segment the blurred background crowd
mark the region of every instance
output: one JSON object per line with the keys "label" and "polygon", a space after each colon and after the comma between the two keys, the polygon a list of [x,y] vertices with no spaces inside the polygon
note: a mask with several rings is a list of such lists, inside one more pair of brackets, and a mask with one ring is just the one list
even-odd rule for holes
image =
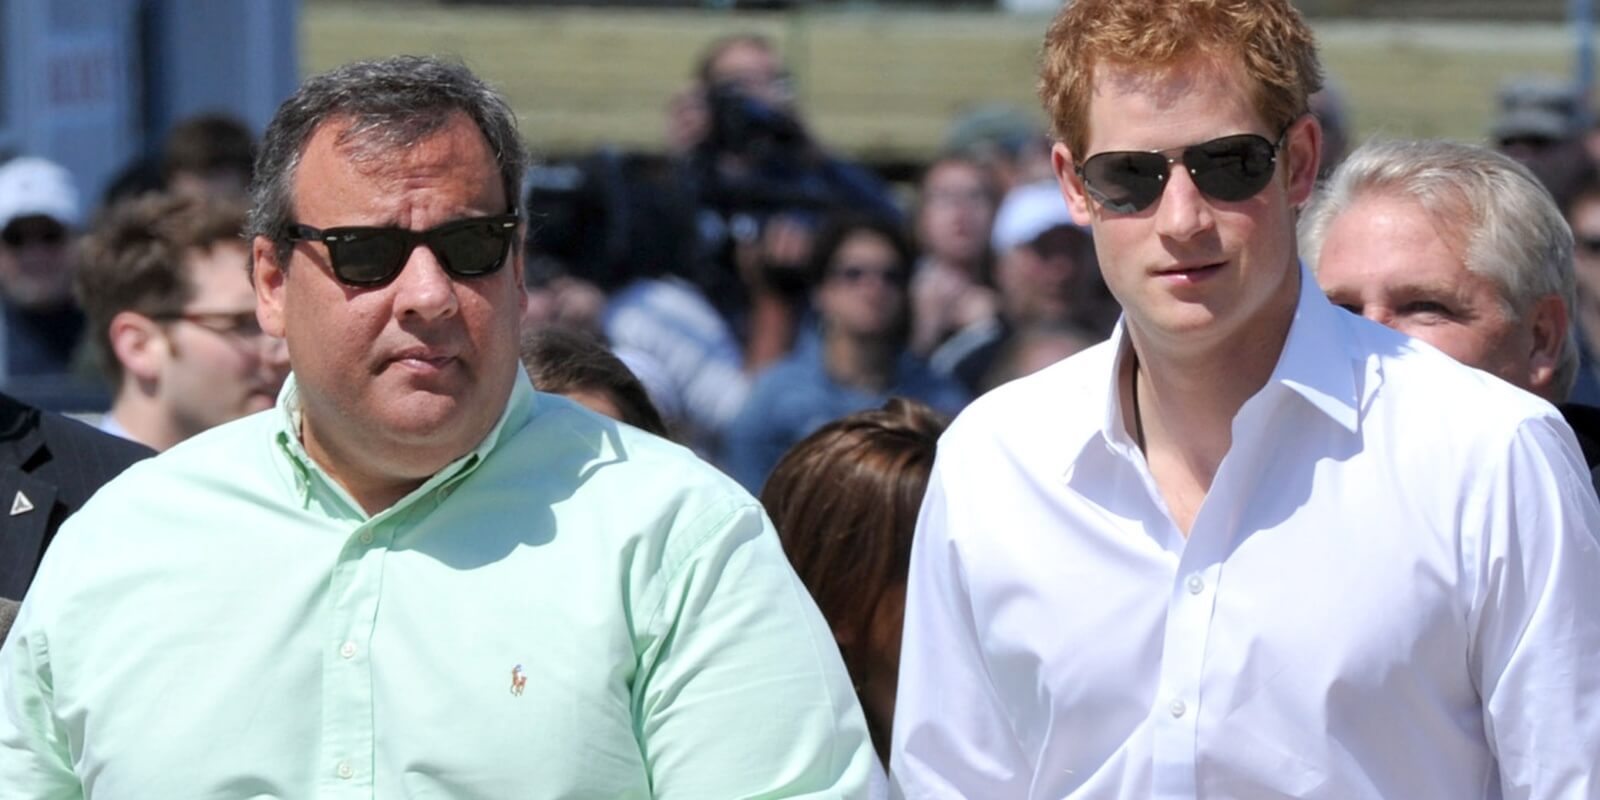
{"label": "blurred background crowd", "polygon": [[[558,9],[526,3],[366,3],[244,4],[180,2],[50,3],[8,3],[0,36],[42,33],[4,63],[7,96],[0,131],[0,387],[27,402],[97,420],[101,427],[161,449],[213,425],[269,405],[289,366],[285,351],[255,324],[239,231],[259,123],[306,68],[407,47],[452,52],[489,74],[513,75],[554,53],[581,53],[600,94],[605,71],[650,70],[661,95],[633,116],[650,128],[584,133],[580,114],[528,100],[524,134],[543,157],[525,179],[527,331],[567,331],[603,344],[636,378],[667,432],[757,491],[786,449],[832,420],[906,396],[950,417],[975,395],[1105,338],[1120,312],[1100,277],[1088,231],[1073,225],[1051,177],[1043,117],[1027,100],[1033,64],[1013,56],[1035,46],[1047,9],[1013,3],[983,8],[793,6],[752,12],[729,8],[638,11],[614,6]],[[1326,170],[1368,133],[1434,134],[1429,125],[1489,143],[1530,166],[1555,196],[1575,230],[1583,368],[1573,400],[1600,402],[1593,354],[1600,350],[1600,137],[1589,113],[1585,24],[1536,3],[1519,8],[1519,35],[1557,44],[1556,60],[1500,59],[1471,109],[1439,120],[1373,119],[1337,71],[1342,46],[1406,50],[1396,31],[1448,28],[1469,43],[1489,10],[1472,3],[1387,4],[1419,19],[1363,19],[1375,4],[1320,2],[1306,8],[1329,40],[1330,88],[1315,99],[1330,142]],[[873,122],[853,123],[823,57],[856,58],[855,84],[893,84],[902,98]],[[967,35],[947,60],[990,65],[981,78],[941,89],[927,28]],[[876,36],[885,51],[925,53],[891,73],[881,58],[843,56],[822,37],[867,44]],[[75,149],[99,96],[126,130],[99,130],[107,144]],[[487,32],[522,20],[520,64]],[[380,7],[394,41],[350,35]],[[238,67],[219,82],[200,67],[206,57]],[[609,45],[592,30],[611,21],[617,30]]]}

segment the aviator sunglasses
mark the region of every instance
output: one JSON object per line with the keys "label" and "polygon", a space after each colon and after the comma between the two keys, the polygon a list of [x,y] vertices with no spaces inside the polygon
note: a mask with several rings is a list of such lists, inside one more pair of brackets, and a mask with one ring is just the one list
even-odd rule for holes
{"label": "aviator sunglasses", "polygon": [[393,227],[337,227],[324,230],[301,224],[289,225],[287,238],[291,241],[317,241],[327,245],[331,268],[336,278],[347,285],[362,287],[380,286],[391,281],[401,272],[417,245],[427,245],[446,272],[456,278],[471,278],[494,273],[504,265],[519,219],[515,213],[460,219],[422,231]]}
{"label": "aviator sunglasses", "polygon": [[1166,151],[1110,151],[1097,154],[1085,160],[1076,170],[1089,195],[1103,206],[1117,213],[1132,213],[1144,210],[1161,197],[1172,165],[1181,160],[1199,191],[1212,199],[1225,202],[1239,202],[1255,196],[1269,183],[1274,172],[1277,153],[1282,146],[1289,128],[1287,124],[1275,143],[1257,134],[1236,134]]}

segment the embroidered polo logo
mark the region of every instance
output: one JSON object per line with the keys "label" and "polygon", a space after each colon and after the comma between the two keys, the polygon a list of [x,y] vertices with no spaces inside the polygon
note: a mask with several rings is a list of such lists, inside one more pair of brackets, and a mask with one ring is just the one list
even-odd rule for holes
{"label": "embroidered polo logo", "polygon": [[10,516],[17,516],[32,511],[35,507],[31,500],[21,491],[19,490],[14,498],[10,511]]}
{"label": "embroidered polo logo", "polygon": [[518,664],[512,669],[512,679],[510,689],[510,693],[514,696],[521,696],[524,691],[526,683],[526,677],[522,671],[522,665]]}

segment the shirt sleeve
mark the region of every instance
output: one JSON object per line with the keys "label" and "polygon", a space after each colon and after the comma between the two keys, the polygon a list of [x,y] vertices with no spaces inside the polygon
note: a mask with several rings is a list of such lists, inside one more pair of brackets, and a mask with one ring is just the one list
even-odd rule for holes
{"label": "shirt sleeve", "polygon": [[890,776],[897,796],[908,798],[998,798],[1027,796],[1032,770],[1017,741],[987,670],[966,577],[952,532],[959,524],[946,488],[943,466],[948,450],[942,441],[914,535],[892,738]]}
{"label": "shirt sleeve", "polygon": [[1474,636],[1470,662],[1482,696],[1485,730],[1496,757],[1506,798],[1600,798],[1600,672],[1595,663],[1600,647],[1600,508],[1570,431],[1551,417],[1526,422],[1514,437],[1502,469],[1491,471],[1480,494],[1479,519],[1470,514],[1463,534],[1479,532],[1468,568],[1473,574],[1469,624]]}
{"label": "shirt sleeve", "polygon": [[43,634],[34,623],[33,610],[26,601],[0,653],[0,741],[0,783],[5,797],[20,800],[77,800],[85,795],[72,768],[66,733],[55,714],[48,646]]}
{"label": "shirt sleeve", "polygon": [[831,633],[779,548],[777,536],[758,505],[747,503],[712,528],[714,532],[673,572],[659,611],[646,624],[648,639],[634,690],[635,718],[654,793],[660,800],[723,798],[865,798],[874,756],[863,716]]}

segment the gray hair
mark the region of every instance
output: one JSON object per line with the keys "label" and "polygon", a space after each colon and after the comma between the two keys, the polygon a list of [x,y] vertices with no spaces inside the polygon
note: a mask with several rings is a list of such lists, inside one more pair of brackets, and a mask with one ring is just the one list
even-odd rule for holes
{"label": "gray hair", "polygon": [[1566,305],[1570,324],[1552,382],[1556,398],[1566,398],[1576,379],[1579,355],[1575,329],[1576,285],[1573,264],[1573,234],[1549,193],[1527,168],[1501,153],[1479,146],[1445,141],[1379,141],[1361,146],[1333,173],[1299,219],[1299,238],[1303,258],[1316,270],[1324,237],[1333,220],[1363,197],[1377,195],[1409,199],[1419,204],[1444,234],[1464,244],[1466,269],[1492,280],[1501,288],[1501,299],[1514,320],[1522,318],[1541,298],[1556,294]]}
{"label": "gray hair", "polygon": [[464,112],[477,125],[494,155],[509,206],[516,209],[527,153],[517,133],[515,115],[503,97],[461,64],[430,57],[398,56],[378,60],[353,62],[306,80],[279,108],[267,127],[255,166],[255,181],[251,188],[252,205],[245,232],[248,237],[262,236],[276,243],[275,254],[279,264],[286,263],[292,243],[287,240],[289,226],[293,223],[293,180],[308,141],[321,126],[333,120],[348,121],[349,127],[339,136],[340,145],[359,145],[363,157],[411,146],[440,131],[449,123],[452,111]]}

